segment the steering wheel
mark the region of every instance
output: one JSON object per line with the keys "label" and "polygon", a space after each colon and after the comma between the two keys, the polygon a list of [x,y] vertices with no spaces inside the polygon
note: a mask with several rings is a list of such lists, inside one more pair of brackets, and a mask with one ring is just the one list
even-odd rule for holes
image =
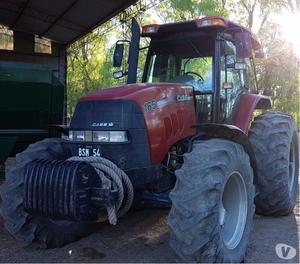
{"label": "steering wheel", "polygon": [[191,74],[198,76],[196,77],[200,77],[198,78],[202,81],[204,81],[204,78],[199,74],[198,73],[189,71],[190,72],[187,72],[183,73],[188,75]]}

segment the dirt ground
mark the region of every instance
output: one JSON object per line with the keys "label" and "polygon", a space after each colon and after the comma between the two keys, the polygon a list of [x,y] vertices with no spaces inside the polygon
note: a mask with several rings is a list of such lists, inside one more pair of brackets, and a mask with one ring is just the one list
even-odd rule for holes
{"label": "dirt ground", "polygon": [[[5,230],[0,222],[0,262],[102,262],[176,262],[174,254],[168,245],[168,239],[169,235],[166,220],[168,210],[145,210],[131,213],[120,220],[117,226],[111,226],[107,224],[102,224],[90,235],[74,243],[68,245],[64,247],[50,250],[29,248],[24,248],[13,239]],[[299,263],[299,241],[300,209],[299,202],[296,209],[295,207],[294,213],[289,216],[279,218],[255,216],[252,236],[245,261],[249,263],[266,262],[270,263],[279,262],[288,262]],[[283,243],[292,246],[297,249],[297,256],[288,261],[280,259],[276,254],[275,247],[277,243]]]}
{"label": "dirt ground", "polygon": [[[108,224],[99,224],[92,234],[78,241],[61,248],[53,249],[24,248],[10,236],[3,226],[2,220],[0,217],[0,262],[34,262],[36,263],[51,262],[145,262],[168,263],[176,261],[175,255],[168,245],[169,235],[167,221],[168,209],[162,209],[160,210],[145,210],[132,212],[120,219],[116,226],[112,226]],[[293,214],[283,217],[263,217],[255,214],[253,230],[245,261],[247,263],[300,263],[299,254],[300,222],[300,194]],[[292,259],[288,260],[284,260],[278,257],[275,250],[276,245],[280,243],[286,244],[295,248],[297,252],[296,256]],[[7,164],[14,164],[14,159],[7,161]]]}

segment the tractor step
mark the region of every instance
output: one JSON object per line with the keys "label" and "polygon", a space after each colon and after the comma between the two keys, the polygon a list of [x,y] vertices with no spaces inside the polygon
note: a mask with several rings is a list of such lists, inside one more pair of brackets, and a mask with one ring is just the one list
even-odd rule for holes
{"label": "tractor step", "polygon": [[148,192],[136,193],[133,207],[137,209],[141,208],[144,209],[155,209],[170,208],[171,206],[171,201],[169,197],[170,190],[165,192],[159,193]]}

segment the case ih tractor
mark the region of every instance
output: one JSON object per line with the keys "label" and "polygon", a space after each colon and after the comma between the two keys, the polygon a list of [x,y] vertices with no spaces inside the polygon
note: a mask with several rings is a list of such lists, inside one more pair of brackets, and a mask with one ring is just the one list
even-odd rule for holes
{"label": "case ih tractor", "polygon": [[[126,213],[134,201],[155,206],[171,206],[168,221],[170,228],[170,244],[181,261],[214,262],[241,262],[244,258],[252,226],[254,212],[265,215],[286,215],[292,212],[296,201],[299,165],[297,133],[294,120],[287,114],[276,112],[267,112],[271,105],[269,97],[250,92],[256,87],[250,87],[251,80],[256,78],[253,59],[260,49],[260,45],[253,34],[241,26],[219,17],[207,17],[191,21],[160,25],[150,25],[143,27],[142,36],[151,38],[141,85],[136,82],[140,35],[139,27],[134,20],[132,27],[132,37],[129,48],[128,72],[115,72],[115,78],[128,74],[128,85],[102,90],[80,98],[68,130],[68,139],[47,139],[31,145],[23,152],[16,156],[16,164],[8,169],[6,182],[1,188],[1,213],[8,231],[16,238],[27,244],[38,243],[48,247],[62,246],[83,236],[94,223],[107,220],[116,225],[117,217]],[[114,66],[121,66],[125,42],[118,41],[114,56]],[[253,119],[254,111],[259,109],[264,113]]]}

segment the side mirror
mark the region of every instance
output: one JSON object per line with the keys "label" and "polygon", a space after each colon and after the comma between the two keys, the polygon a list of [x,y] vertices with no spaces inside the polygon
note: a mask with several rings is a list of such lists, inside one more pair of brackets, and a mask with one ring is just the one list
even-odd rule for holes
{"label": "side mirror", "polygon": [[113,58],[113,67],[121,67],[124,54],[124,43],[118,43],[117,41],[115,48]]}
{"label": "side mirror", "polygon": [[248,58],[252,56],[252,39],[250,33],[246,32],[239,32],[234,35],[237,57],[239,59],[243,59]]}
{"label": "side mirror", "polygon": [[125,73],[122,71],[115,71],[117,72],[113,72],[113,75],[114,79],[119,79],[127,75],[127,73]]}
{"label": "side mirror", "polygon": [[[114,72],[113,75],[114,78],[118,79],[126,75],[128,76],[127,80],[127,84],[136,83],[139,54],[140,31],[140,27],[136,19],[132,18],[131,31],[131,37],[130,41],[126,40],[117,40],[115,48],[113,58],[113,67],[121,67],[125,50],[125,44],[129,44],[128,55],[128,59],[126,65],[124,62],[124,70]],[[127,55],[127,48],[126,50],[126,57]]]}

